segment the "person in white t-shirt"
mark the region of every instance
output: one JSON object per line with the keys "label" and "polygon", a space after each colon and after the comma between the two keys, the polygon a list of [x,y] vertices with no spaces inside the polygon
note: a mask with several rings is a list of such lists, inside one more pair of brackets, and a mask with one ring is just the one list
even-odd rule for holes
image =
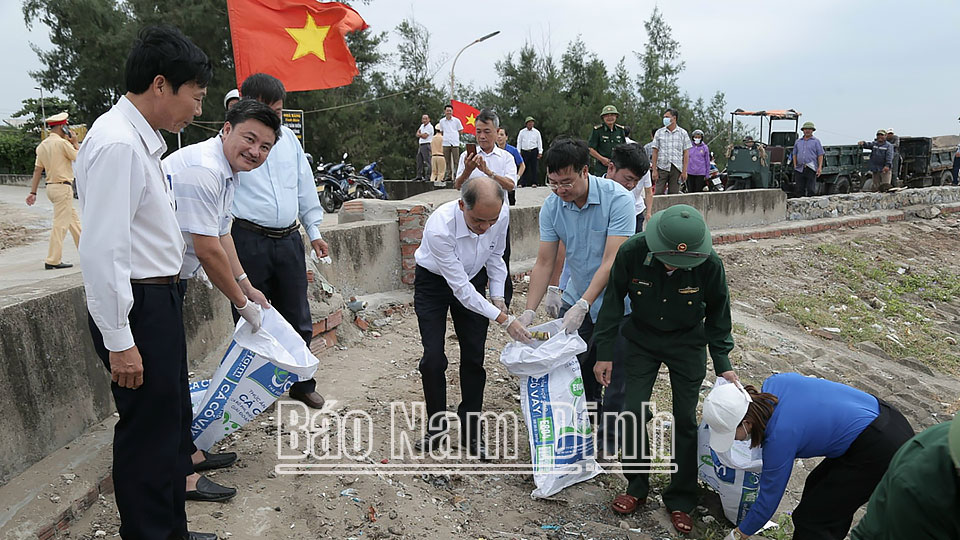
{"label": "person in white t-shirt", "polygon": [[443,154],[446,166],[447,173],[444,180],[452,180],[454,176],[460,157],[460,136],[463,132],[464,128],[461,122],[458,118],[453,117],[453,107],[449,104],[444,107],[444,118],[441,119],[438,124],[443,133]]}
{"label": "person in white t-shirt", "polygon": [[416,134],[418,141],[418,150],[416,158],[416,181],[426,181],[430,176],[431,166],[430,143],[434,133],[434,129],[428,114],[423,114],[421,120],[421,124],[418,129]]}

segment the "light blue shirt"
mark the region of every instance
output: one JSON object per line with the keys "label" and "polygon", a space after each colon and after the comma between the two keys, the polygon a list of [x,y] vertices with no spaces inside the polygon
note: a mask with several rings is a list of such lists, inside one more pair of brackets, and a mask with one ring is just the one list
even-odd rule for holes
{"label": "light blue shirt", "polygon": [[[572,202],[565,202],[554,193],[546,199],[539,214],[540,240],[544,242],[563,241],[566,250],[565,263],[571,275],[564,289],[562,300],[570,304],[575,304],[587,289],[602,262],[607,236],[620,236],[629,237],[635,234],[636,221],[633,195],[615,181],[590,175],[587,200],[582,209]],[[602,302],[603,294],[602,290],[590,310],[591,319],[596,321]]]}
{"label": "light blue shirt", "polygon": [[319,226],[323,218],[323,211],[320,206],[312,171],[303,149],[295,135],[288,127],[281,126],[281,136],[263,164],[252,171],[238,173],[233,208],[233,216],[271,228],[285,228],[294,223],[298,218],[312,241],[320,238]]}

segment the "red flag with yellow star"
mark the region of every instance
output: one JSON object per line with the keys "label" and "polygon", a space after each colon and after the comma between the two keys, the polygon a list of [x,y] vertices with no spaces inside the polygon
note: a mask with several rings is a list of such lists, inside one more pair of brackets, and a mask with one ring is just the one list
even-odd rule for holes
{"label": "red flag with yellow star", "polygon": [[480,111],[471,105],[451,99],[450,103],[453,109],[453,116],[459,119],[463,125],[465,134],[476,134],[476,125],[475,120]]}
{"label": "red flag with yellow star", "polygon": [[260,72],[275,76],[283,82],[287,91],[298,91],[331,88],[348,85],[358,73],[355,61],[345,42],[345,35],[350,32],[367,28],[367,24],[355,10],[338,2],[319,2],[315,0],[227,0],[227,4],[238,88],[249,75]]}

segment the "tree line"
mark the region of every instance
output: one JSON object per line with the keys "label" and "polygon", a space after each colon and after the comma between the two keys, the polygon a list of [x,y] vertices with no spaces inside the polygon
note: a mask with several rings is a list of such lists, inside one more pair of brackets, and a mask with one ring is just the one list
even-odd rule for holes
{"label": "tree line", "polygon": [[[620,122],[633,128],[632,137],[645,144],[651,128],[659,127],[663,110],[668,107],[679,109],[682,127],[703,129],[722,163],[722,148],[730,141],[725,96],[720,90],[708,99],[689,97],[680,87],[677,79],[684,68],[679,45],[657,7],[644,24],[647,37],[643,50],[634,52],[642,72],[632,74],[626,66],[626,56],[610,68],[591,51],[579,36],[570,41],[559,57],[528,44],[496,61],[497,80],[482,87],[458,86],[456,99],[497,111],[512,140],[527,115],[535,116],[546,143],[563,134],[587,138],[604,104],[615,104],[621,112]],[[23,0],[23,14],[28,27],[41,22],[50,28],[51,50],[35,50],[44,68],[30,74],[45,88],[63,94],[73,122],[90,124],[123,94],[123,62],[139,27],[164,23],[176,25],[209,55],[215,69],[201,117],[181,134],[183,145],[199,141],[215,133],[224,115],[222,96],[236,85],[225,0]],[[357,62],[359,74],[350,85],[335,89],[290,93],[284,107],[304,110],[304,147],[318,159],[336,162],[345,151],[358,166],[378,159],[387,178],[410,178],[414,176],[416,145],[413,135],[424,112],[436,121],[449,97],[447,88],[434,83],[434,75],[448,68],[434,57],[428,30],[414,19],[406,19],[390,32],[366,30],[347,35],[348,45]],[[34,127],[41,121],[35,99],[25,101],[19,116],[32,117]],[[165,133],[169,147],[176,148],[176,137]],[[358,10],[376,9],[375,2]]]}

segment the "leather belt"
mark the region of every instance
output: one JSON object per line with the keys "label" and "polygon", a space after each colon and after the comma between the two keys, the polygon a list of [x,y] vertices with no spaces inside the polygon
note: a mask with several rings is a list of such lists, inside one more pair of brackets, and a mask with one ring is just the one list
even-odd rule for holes
{"label": "leather belt", "polygon": [[72,187],[72,181],[65,181],[63,182],[46,182],[45,186],[46,185],[62,185],[60,184],[71,185]]}
{"label": "leather belt", "polygon": [[281,239],[286,237],[295,232],[299,229],[299,225],[296,221],[291,225],[285,228],[273,228],[265,227],[247,220],[239,218],[235,218],[234,223],[241,228],[252,231],[272,239]]}
{"label": "leather belt", "polygon": [[130,279],[131,283],[135,284],[158,285],[166,285],[175,284],[180,281],[179,275],[170,276],[136,279]]}

